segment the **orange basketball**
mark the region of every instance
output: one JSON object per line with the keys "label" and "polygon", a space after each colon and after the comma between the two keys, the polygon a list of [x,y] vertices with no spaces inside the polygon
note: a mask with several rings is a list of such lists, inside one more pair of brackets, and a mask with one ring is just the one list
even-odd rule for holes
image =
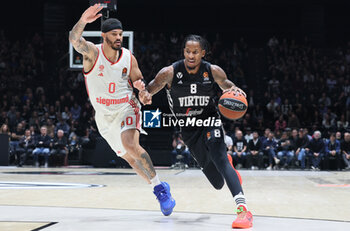
{"label": "orange basketball", "polygon": [[232,92],[227,92],[225,93],[220,97],[218,105],[220,113],[226,118],[232,120],[236,120],[240,118],[246,113],[248,106],[247,100],[243,95],[239,93],[235,94],[235,93],[231,91]]}

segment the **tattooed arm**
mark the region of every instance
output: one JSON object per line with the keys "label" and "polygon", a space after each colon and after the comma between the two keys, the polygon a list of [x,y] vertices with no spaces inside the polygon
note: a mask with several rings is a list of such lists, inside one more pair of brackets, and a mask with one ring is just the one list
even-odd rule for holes
{"label": "tattooed arm", "polygon": [[89,71],[92,67],[96,59],[98,54],[98,50],[94,44],[85,40],[82,36],[83,31],[87,23],[90,23],[94,21],[98,18],[102,16],[102,14],[96,14],[103,8],[98,4],[93,5],[95,6],[90,6],[82,15],[80,19],[77,23],[73,28],[69,36],[69,40],[72,44],[76,51],[77,51],[83,55],[83,63],[84,69],[85,71]]}
{"label": "tattooed arm", "polygon": [[161,69],[156,76],[147,86],[145,90],[140,92],[139,95],[140,101],[144,104],[151,104],[151,100],[153,95],[160,91],[166,84],[170,89],[174,71],[173,66],[168,66]]}

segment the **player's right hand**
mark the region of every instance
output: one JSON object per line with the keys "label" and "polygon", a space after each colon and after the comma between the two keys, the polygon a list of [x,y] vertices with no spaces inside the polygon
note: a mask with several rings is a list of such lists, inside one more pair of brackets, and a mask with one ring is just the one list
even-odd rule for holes
{"label": "player's right hand", "polygon": [[139,91],[139,99],[140,101],[143,105],[152,104],[152,95],[146,90],[142,90],[144,91]]}
{"label": "player's right hand", "polygon": [[98,11],[99,13],[103,7],[99,4],[94,4],[96,5],[91,6],[83,13],[81,17],[81,21],[85,23],[89,23],[93,22],[97,19],[103,15],[100,12],[98,15]]}

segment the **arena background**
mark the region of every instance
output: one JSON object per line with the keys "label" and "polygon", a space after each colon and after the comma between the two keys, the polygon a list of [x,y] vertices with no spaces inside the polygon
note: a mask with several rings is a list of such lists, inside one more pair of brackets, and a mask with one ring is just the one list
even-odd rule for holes
{"label": "arena background", "polygon": [[[190,168],[186,168],[185,160],[171,154],[173,137],[177,134],[175,128],[147,128],[148,136],[141,136],[140,142],[150,154],[160,179],[169,183],[176,205],[172,215],[164,218],[150,187],[124,162],[113,153],[96,129],[92,108],[88,101],[82,71],[69,69],[68,34],[83,12],[89,5],[88,0],[20,0],[1,2],[0,27],[0,127],[0,161],[0,231],[73,230],[95,231],[100,230],[181,230],[185,231],[230,230],[236,215],[234,201],[227,186],[218,191],[214,189],[192,159],[188,164]],[[161,68],[179,59],[182,55],[182,41],[185,35],[196,33],[204,36],[211,43],[211,53],[207,60],[222,67],[230,79],[248,93],[249,110],[243,119],[235,121],[224,120],[227,133],[234,141],[236,129],[241,129],[244,135],[256,129],[263,140],[266,127],[270,128],[278,138],[285,131],[289,134],[294,129],[308,129],[307,135],[311,140],[314,131],[319,130],[326,145],[331,133],[341,134],[337,138],[344,145],[344,133],[349,132],[350,110],[350,1],[330,0],[309,1],[305,0],[219,0],[211,1],[189,0],[118,0],[117,16],[123,23],[125,31],[134,31],[134,54],[146,80],[150,81]],[[246,165],[239,169],[248,206],[254,216],[254,226],[250,230],[268,231],[295,230],[350,230],[350,211],[349,200],[350,178],[344,162],[332,162],[332,172],[322,161],[321,169],[311,169],[309,159],[305,171],[301,171],[300,163],[295,159],[286,167],[276,165],[268,170],[268,154],[264,153],[264,166],[258,170]],[[16,144],[24,129],[32,127],[32,132],[38,136],[40,125],[47,125],[51,136],[59,128],[64,129],[69,141],[68,161],[50,157],[49,167],[36,168],[31,153],[21,167],[17,153]],[[153,105],[144,108],[167,110],[166,92],[162,91],[153,98]],[[98,30],[100,22],[86,26],[86,30]],[[3,131],[4,125],[8,125],[10,131]]]}

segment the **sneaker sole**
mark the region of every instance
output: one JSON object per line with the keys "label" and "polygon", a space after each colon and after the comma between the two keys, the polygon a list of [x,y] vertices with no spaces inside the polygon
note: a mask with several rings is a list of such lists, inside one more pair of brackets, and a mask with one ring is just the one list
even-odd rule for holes
{"label": "sneaker sole", "polygon": [[170,209],[166,210],[163,210],[161,207],[161,210],[164,216],[168,216],[172,214],[173,210],[174,206],[175,208],[176,203],[174,199],[172,199],[172,205]]}

